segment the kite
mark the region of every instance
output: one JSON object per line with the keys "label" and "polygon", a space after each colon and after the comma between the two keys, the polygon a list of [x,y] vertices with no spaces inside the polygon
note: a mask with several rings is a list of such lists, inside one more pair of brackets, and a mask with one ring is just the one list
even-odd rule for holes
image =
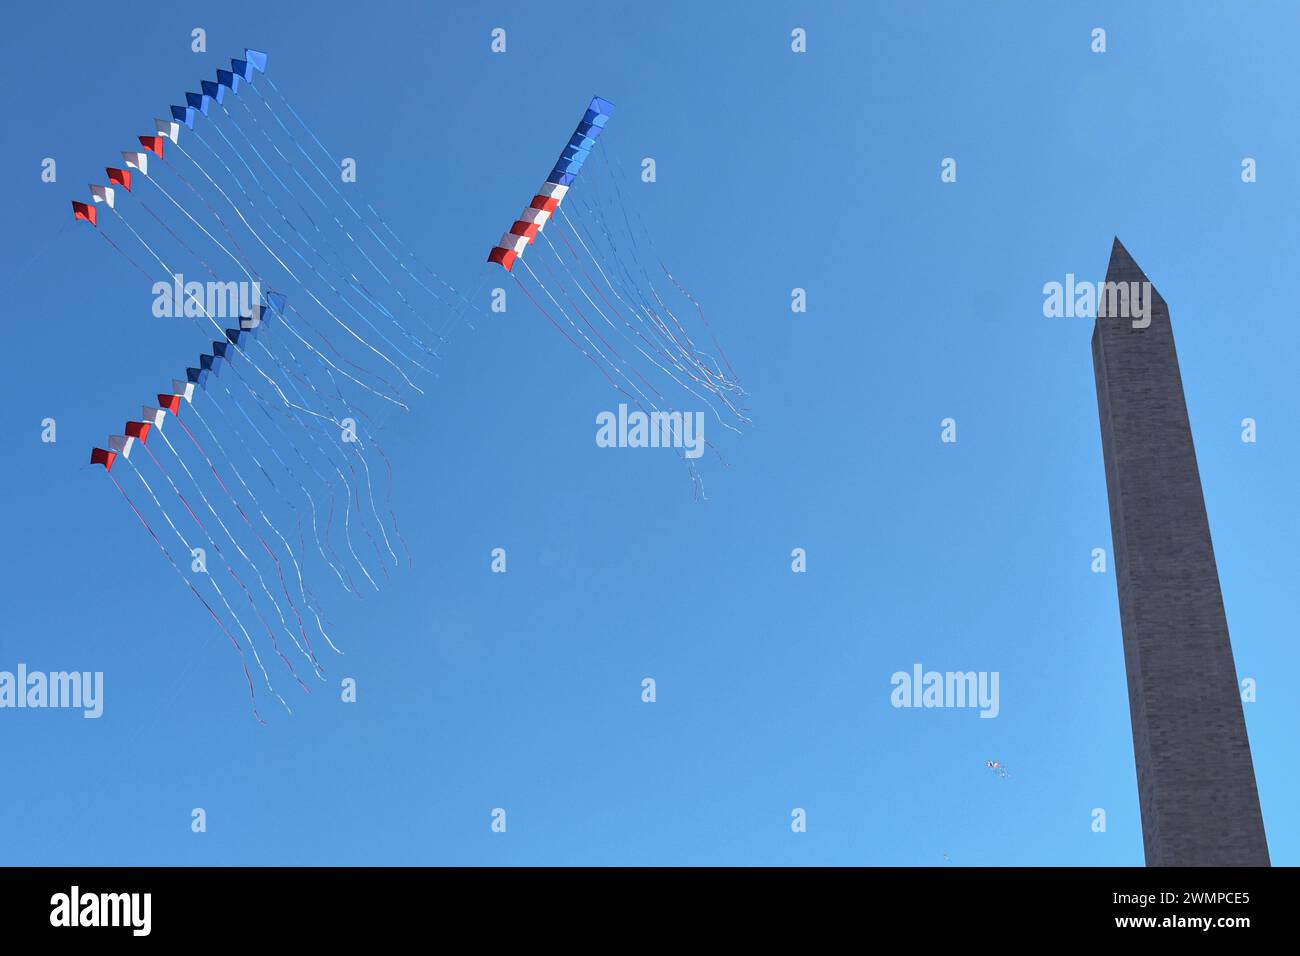
{"label": "kite", "polygon": [[593,97],[581,121],[576,128],[555,166],[529,205],[489,254],[488,262],[495,262],[510,272],[515,261],[543,229],[548,219],[556,212],[591,152],[614,110],[614,104],[599,97]]}
{"label": "kite", "polygon": [[[545,181],[489,254],[487,261],[509,272],[528,300],[601,374],[618,395],[620,423],[631,414],[651,423],[649,434],[655,437],[658,422],[664,439],[654,445],[675,448],[687,467],[698,497],[703,495],[702,483],[687,424],[697,419],[702,434],[705,422],[736,434],[751,421],[740,403],[745,395],[701,308],[660,259],[654,271],[644,261],[654,248],[644,230],[633,227],[621,188],[609,172],[609,163],[592,159],[603,146],[614,104],[594,96]],[[609,177],[605,195],[590,187],[593,173],[582,171],[592,165],[602,166]],[[700,434],[700,444],[721,459],[717,444]],[[696,342],[708,334],[712,353]],[[577,194],[580,181],[588,197]]]}

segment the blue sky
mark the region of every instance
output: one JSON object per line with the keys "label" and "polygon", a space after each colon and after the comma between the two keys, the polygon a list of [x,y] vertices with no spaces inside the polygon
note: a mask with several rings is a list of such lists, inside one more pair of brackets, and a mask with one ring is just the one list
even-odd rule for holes
{"label": "blue sky", "polygon": [[[1100,278],[1117,234],[1170,304],[1239,674],[1259,681],[1246,713],[1273,862],[1300,860],[1293,731],[1298,722],[1293,478],[1299,466],[1289,254],[1297,238],[1296,12],[1285,5],[1088,4],[720,5],[494,4],[459,10],[393,3],[277,5],[151,5],[111,16],[91,3],[14,10],[6,37],[4,281],[10,319],[3,401],[7,519],[0,668],[103,670],[106,713],[96,722],[65,711],[0,711],[8,783],[0,800],[2,864],[712,864],[1141,865],[1142,852],[1115,583],[1089,569],[1092,548],[1111,548],[1087,320],[1043,318],[1044,282]],[[540,180],[592,94],[617,103],[605,155],[663,256],[702,304],[750,396],[753,429],[725,445],[730,468],[708,468],[703,504],[671,455],[596,448],[593,416],[617,402],[604,380],[522,301],[457,333],[435,385],[411,413],[388,421],[394,503],[415,561],[375,598],[325,597],[345,658],[329,662],[331,684],[263,728],[252,722],[235,658],[102,475],[84,466],[87,451],[205,345],[195,332],[149,315],[148,286],[67,210],[173,101],[246,45],[269,51],[272,77],[331,147],[358,160],[358,187],[426,263],[471,288],[495,277],[481,259]],[[928,669],[1000,672],[1001,714],[891,708],[889,676],[920,661]],[[345,705],[333,689],[344,675],[358,680],[359,702]],[[492,548],[508,549],[509,573],[489,573]],[[493,27],[507,29],[507,54],[488,51]],[[208,54],[189,51],[193,27],[207,29]],[[208,833],[190,833],[191,808],[207,810]],[[1241,418],[1259,421],[1258,443],[1240,441]],[[808,573],[790,573],[792,548],[807,549]],[[790,52],[792,28],[808,30],[808,53]],[[1258,160],[1258,183],[1241,182],[1242,157]],[[944,417],[957,419],[958,443],[939,442]],[[957,159],[957,183],[940,183],[942,158]],[[40,182],[42,158],[58,160],[58,182]],[[43,418],[58,420],[58,442],[39,441]],[[507,833],[489,831],[494,807],[507,808]],[[808,832],[790,832],[793,807],[808,811]],[[1107,53],[1089,52],[1095,26],[1107,29]],[[657,160],[657,183],[639,181],[644,156]],[[807,313],[790,312],[794,287],[807,289]],[[657,703],[640,701],[645,676],[658,681]],[[1108,832],[1091,832],[1094,807],[1107,809]]]}

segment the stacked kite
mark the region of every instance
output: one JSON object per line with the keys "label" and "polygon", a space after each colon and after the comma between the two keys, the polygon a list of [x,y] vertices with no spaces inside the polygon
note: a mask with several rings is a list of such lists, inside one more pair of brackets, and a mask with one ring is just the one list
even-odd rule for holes
{"label": "stacked kite", "polygon": [[[196,115],[208,116],[211,103],[222,104],[227,89],[233,94],[238,92],[241,80],[251,82],[254,70],[264,73],[267,63],[267,54],[250,49],[245,51],[245,59],[231,59],[232,70],[217,69],[217,82],[200,81],[201,94],[186,92],[187,107],[169,106],[173,120],[155,119],[156,136],[138,136],[140,144],[148,151],[162,159],[164,138],[177,143],[181,123],[192,131]],[[131,192],[131,169],[135,169],[143,176],[148,175],[147,153],[135,151],[121,153],[126,169],[108,167],[106,171],[109,183]],[[114,208],[114,191],[112,187],[91,184],[89,188],[94,204],[103,203],[110,209]],[[72,204],[75,219],[89,222],[93,226],[97,225],[97,212],[95,206],[74,200]]]}
{"label": "stacked kite", "polygon": [[487,261],[497,263],[510,272],[516,259],[544,228],[547,221],[558,209],[569,188],[589,156],[614,109],[613,104],[599,97],[593,97],[582,120],[578,125],[552,171],[530,204],[490,253]]}
{"label": "stacked kite", "polygon": [[[702,309],[661,263],[657,264],[673,289],[658,289],[640,255],[654,244],[633,226],[617,180],[611,177],[613,195],[602,196],[588,172],[579,204],[584,217],[572,219],[574,199],[561,208],[577,175],[593,152],[614,108],[608,100],[594,96],[554,168],[529,205],[489,254],[488,260],[505,268],[532,303],[603,376],[624,402],[657,429],[654,447],[672,447],[684,460],[699,497],[703,488],[695,463],[705,447],[717,453],[714,442],[704,439],[702,424],[690,432],[684,425],[707,417],[725,429],[736,431],[749,420],[736,401],[743,393],[715,338],[716,358],[697,346],[687,318],[677,312],[691,308],[707,331]],[[543,236],[542,250],[550,255],[534,261],[536,271],[522,258],[524,250]],[[674,292],[685,300],[673,306]]]}
{"label": "stacked kite", "polygon": [[[171,379],[172,393],[157,395],[158,407],[143,405],[141,420],[125,422],[124,434],[108,436],[108,449],[96,447],[92,449],[90,463],[102,465],[109,472],[119,455],[129,460],[135,442],[146,444],[151,427],[161,432],[167,412],[179,418],[181,400],[192,404],[196,388],[206,388],[208,377],[219,375],[222,364],[229,361],[238,350],[242,336],[245,342],[260,329],[267,316],[267,309],[260,304],[253,307],[248,316],[241,317],[240,328],[225,329],[226,341],[213,341],[211,353],[200,354],[198,367],[187,367],[185,380]],[[276,293],[267,293],[267,304],[274,313],[282,312],[285,304],[284,297]]]}

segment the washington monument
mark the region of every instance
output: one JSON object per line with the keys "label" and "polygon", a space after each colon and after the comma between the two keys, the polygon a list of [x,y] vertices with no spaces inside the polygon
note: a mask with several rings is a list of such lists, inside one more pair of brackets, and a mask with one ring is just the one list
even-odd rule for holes
{"label": "washington monument", "polygon": [[1167,304],[1116,238],[1098,305],[1092,345],[1146,862],[1148,866],[1266,866],[1270,863],[1227,623]]}

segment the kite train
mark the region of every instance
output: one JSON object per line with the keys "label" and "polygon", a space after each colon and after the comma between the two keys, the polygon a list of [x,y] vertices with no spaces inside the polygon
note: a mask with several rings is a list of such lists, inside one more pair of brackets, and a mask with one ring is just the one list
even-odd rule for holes
{"label": "kite train", "polygon": [[[610,386],[649,420],[667,422],[678,430],[693,412],[706,414],[710,422],[736,434],[750,421],[740,403],[745,395],[720,344],[714,338],[700,306],[659,259],[657,271],[646,266],[654,248],[643,229],[634,229],[621,188],[603,163],[609,182],[605,195],[590,189],[587,197],[575,196],[579,175],[599,147],[615,108],[606,98],[594,97],[545,181],[487,258],[509,272],[530,302],[599,371]],[[682,450],[690,444],[679,431],[663,444],[677,448],[700,497],[704,489],[695,461]],[[542,239],[536,271],[524,259],[525,251]],[[706,438],[703,444],[721,460],[717,444]],[[713,353],[696,344],[707,333]],[[689,319],[692,308],[698,317],[699,330]],[[592,182],[590,172],[583,179],[584,188]],[[514,268],[522,264],[524,279]]]}

